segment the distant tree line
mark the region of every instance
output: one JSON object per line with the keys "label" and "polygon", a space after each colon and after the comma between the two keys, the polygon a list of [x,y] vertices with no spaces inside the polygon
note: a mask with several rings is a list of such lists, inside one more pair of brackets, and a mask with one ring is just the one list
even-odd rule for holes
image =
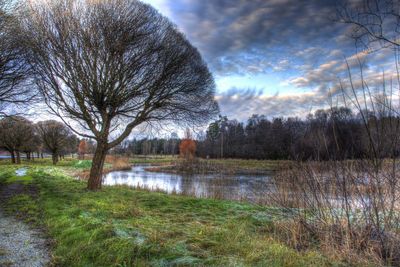
{"label": "distant tree line", "polygon": [[35,157],[39,158],[43,158],[43,153],[47,153],[52,155],[53,164],[57,164],[57,162],[67,154],[76,153],[79,141],[78,137],[72,133],[70,129],[62,123],[54,120],[50,120],[34,123],[23,117],[19,116],[9,116],[0,120],[0,149],[7,151],[11,157],[11,162],[19,164],[21,161],[21,154],[23,154],[27,160],[34,160]]}
{"label": "distant tree line", "polygon": [[[245,123],[222,117],[210,124],[206,132],[197,135],[197,156],[205,158],[233,158],[256,159],[286,160],[290,159],[303,160],[317,160],[363,158],[371,153],[370,139],[383,143],[380,150],[375,152],[382,158],[392,155],[399,155],[400,147],[392,145],[390,141],[400,129],[400,117],[366,110],[356,113],[345,107],[336,107],[330,109],[318,110],[302,119],[297,117],[281,118],[274,118],[270,119],[262,115],[253,115]],[[179,154],[179,145],[182,141],[175,133],[173,138],[166,139],[162,138],[127,140],[114,149],[114,153],[134,155],[161,154]],[[363,117],[368,121],[368,132],[365,127]],[[382,132],[382,126],[387,130]]]}
{"label": "distant tree line", "polygon": [[118,154],[124,154],[128,156],[141,155],[175,155],[179,153],[179,145],[181,141],[176,133],[172,133],[169,138],[146,138],[140,139],[126,140],[119,145],[114,148],[111,153]]}
{"label": "distant tree line", "polygon": [[[235,120],[228,120],[225,116],[210,124],[205,135],[198,143],[198,153],[200,157],[225,158],[271,159],[298,159],[302,160],[311,159],[317,160],[340,159],[362,158],[371,153],[370,138],[383,143],[387,140],[387,145],[382,145],[381,151],[377,151],[380,157],[399,154],[399,146],[393,147],[389,141],[399,131],[400,118],[382,113],[371,112],[367,110],[362,111],[355,114],[351,109],[344,107],[337,107],[325,110],[318,110],[303,119],[290,117],[269,119],[264,116],[254,115],[245,123],[241,123]],[[380,128],[385,124],[392,125],[392,131],[381,132]],[[367,120],[369,131],[365,128],[363,117]]]}

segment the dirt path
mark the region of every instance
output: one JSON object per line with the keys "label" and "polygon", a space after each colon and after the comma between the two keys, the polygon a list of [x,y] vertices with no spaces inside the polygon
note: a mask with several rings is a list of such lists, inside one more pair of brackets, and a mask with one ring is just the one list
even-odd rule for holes
{"label": "dirt path", "polygon": [[[39,230],[33,229],[28,225],[11,217],[5,215],[0,206],[0,267],[39,267],[47,265],[50,260],[50,256],[47,241]],[[33,193],[28,188],[20,184],[11,184],[9,185],[0,187],[0,204],[4,204],[7,198],[20,193]]]}

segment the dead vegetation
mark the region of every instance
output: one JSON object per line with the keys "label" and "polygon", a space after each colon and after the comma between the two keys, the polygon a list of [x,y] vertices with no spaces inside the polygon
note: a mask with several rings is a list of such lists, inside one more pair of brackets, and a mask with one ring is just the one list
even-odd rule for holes
{"label": "dead vegetation", "polygon": [[[107,155],[105,161],[105,166],[103,171],[103,175],[112,171],[116,171],[129,170],[131,169],[132,165],[129,161],[128,157],[113,155]],[[77,171],[73,173],[73,176],[79,177],[79,179],[86,180],[89,178],[90,173],[90,169],[88,169],[81,171]],[[89,156],[85,157],[89,159],[91,158],[90,154]]]}

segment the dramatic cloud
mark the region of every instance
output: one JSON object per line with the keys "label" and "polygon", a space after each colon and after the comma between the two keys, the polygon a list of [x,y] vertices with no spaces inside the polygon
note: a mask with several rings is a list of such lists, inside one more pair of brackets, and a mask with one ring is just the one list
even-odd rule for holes
{"label": "dramatic cloud", "polygon": [[380,86],[383,71],[389,76],[393,75],[393,53],[386,49],[370,55],[356,49],[354,40],[350,39],[351,27],[335,22],[337,6],[340,1],[334,0],[311,0],[305,1],[283,0],[254,0],[250,1],[238,0],[146,0],[175,22],[178,27],[199,50],[204,57],[215,77],[218,87],[217,97],[223,114],[233,118],[244,120],[255,113],[271,116],[288,116],[303,115],[314,109],[326,106],[331,100],[330,98],[341,91],[341,86],[349,87],[345,82],[348,75],[348,64],[353,73],[358,91],[361,87],[358,70],[361,63],[364,68],[364,76],[372,86]]}
{"label": "dramatic cloud", "polygon": [[[336,0],[327,1],[314,0],[306,1],[275,0],[271,1],[259,0],[248,1],[234,0],[227,1],[219,0],[166,0],[169,9],[168,13],[179,27],[200,50],[216,73],[221,75],[230,74],[234,71],[238,72],[255,71],[265,71],[269,68],[273,68],[285,59],[281,57],[290,57],[300,61],[309,59],[310,55],[307,51],[316,54],[320,57],[331,47],[337,46],[338,38],[343,32],[343,27],[333,22],[335,16]],[[255,69],[249,66],[259,66]],[[287,70],[279,68],[274,70]]]}
{"label": "dramatic cloud", "polygon": [[262,94],[256,90],[250,89],[245,90],[234,88],[227,92],[219,95],[218,94],[217,98],[221,106],[221,112],[229,117],[244,121],[248,119],[250,114],[264,114],[271,118],[276,117],[298,116],[301,117],[306,116],[313,108],[321,106],[322,104],[326,104],[326,98],[313,92],[301,93],[294,95],[284,95],[276,94],[271,96],[267,96]]}

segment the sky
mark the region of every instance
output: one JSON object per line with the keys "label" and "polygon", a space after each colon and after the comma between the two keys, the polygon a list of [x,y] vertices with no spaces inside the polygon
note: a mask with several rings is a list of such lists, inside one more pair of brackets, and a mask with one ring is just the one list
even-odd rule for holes
{"label": "sky", "polygon": [[217,87],[216,97],[220,106],[221,114],[243,122],[253,114],[267,115],[267,117],[292,116],[304,117],[308,113],[328,106],[332,95],[339,91],[339,81],[348,78],[346,59],[351,68],[356,68],[361,61],[366,67],[366,75],[370,75],[372,80],[377,80],[393,57],[392,51],[382,51],[378,53],[370,54],[355,46],[355,42],[351,37],[351,27],[335,22],[337,0],[180,0],[144,0],[170,19],[186,36],[193,45],[198,48],[213,74]]}

